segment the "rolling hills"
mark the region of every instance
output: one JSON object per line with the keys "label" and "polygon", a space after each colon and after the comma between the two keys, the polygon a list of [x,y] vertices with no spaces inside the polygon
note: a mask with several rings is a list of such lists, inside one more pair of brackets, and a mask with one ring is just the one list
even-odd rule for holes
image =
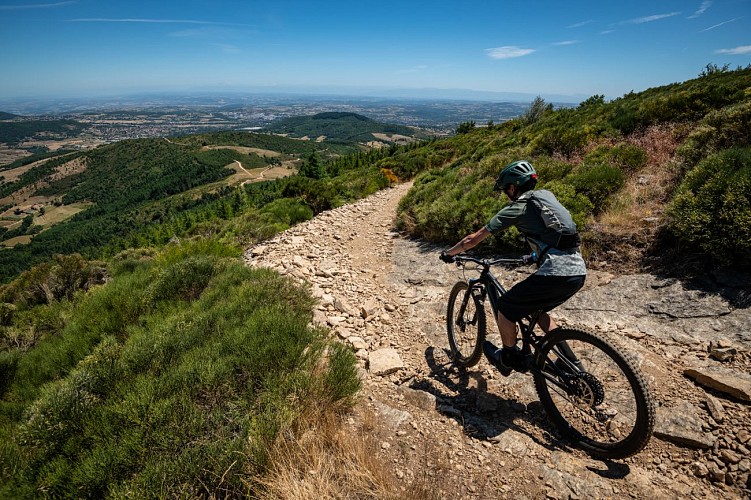
{"label": "rolling hills", "polygon": [[408,126],[383,124],[359,114],[346,112],[326,112],[308,116],[292,117],[279,120],[266,127],[267,131],[299,138],[306,137],[314,139],[318,138],[337,143],[368,142],[380,139],[387,142],[407,141],[418,134],[417,130]]}
{"label": "rolling hills", "polygon": [[[411,178],[415,182],[399,203],[397,223],[407,237],[444,245],[483,225],[503,203],[490,189],[500,168],[514,159],[527,158],[539,169],[542,187],[553,191],[572,212],[584,236],[584,252],[590,267],[620,271],[651,266],[662,273],[705,274],[706,269],[728,266],[727,275],[736,279],[749,264],[751,229],[751,68],[730,70],[708,67],[697,79],[626,95],[609,103],[594,95],[577,108],[556,110],[539,99],[519,118],[479,128],[467,123],[456,136],[343,154],[336,144],[234,132],[181,138],[132,140],[1,169],[5,209],[17,218],[9,232],[22,228],[30,243],[0,250],[0,482],[0,497],[29,497],[43,493],[54,497],[250,496],[264,492],[264,478],[285,460],[272,452],[277,446],[300,451],[327,424],[336,435],[360,385],[354,353],[310,323],[315,314],[313,292],[324,300],[324,287],[305,290],[271,269],[248,269],[238,260],[242,250],[320,213]],[[336,253],[292,234],[283,237],[306,252],[275,267],[285,274],[336,280],[349,290],[361,274],[372,278],[367,269],[373,249],[394,233],[382,216],[371,244],[360,238],[355,223],[330,237],[335,243],[343,239],[360,248],[359,264],[344,274],[326,261],[320,275],[304,266],[306,258],[328,260]],[[284,157],[312,173],[244,184],[230,166],[239,163],[273,164]],[[358,310],[330,321],[346,328],[347,336],[392,346]],[[51,226],[37,229],[41,208],[81,208],[80,212]],[[486,252],[517,252],[521,247],[511,232],[487,244]],[[425,298],[404,292],[402,312],[393,304],[383,311],[404,315]],[[739,290],[731,306],[746,313],[749,295]],[[414,360],[430,363],[430,349],[417,342]],[[438,428],[453,428],[455,421],[441,414]],[[328,310],[350,308],[326,296]],[[673,281],[661,279],[650,286],[654,293]],[[435,331],[435,323],[405,334]],[[399,323],[384,312],[378,322]],[[26,214],[18,202],[34,200]],[[394,259],[390,249],[383,248],[383,259]]]}

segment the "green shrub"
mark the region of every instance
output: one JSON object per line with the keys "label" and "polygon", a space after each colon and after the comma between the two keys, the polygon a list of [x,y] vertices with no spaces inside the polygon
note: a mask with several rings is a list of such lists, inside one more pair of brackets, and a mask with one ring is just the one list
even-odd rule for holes
{"label": "green shrub", "polygon": [[117,276],[123,274],[132,274],[138,267],[142,266],[154,258],[157,252],[155,248],[132,248],[124,250],[113,257],[109,263],[108,270],[112,276]]}
{"label": "green shrub", "polygon": [[574,187],[576,191],[585,195],[598,210],[602,210],[610,194],[614,193],[624,185],[624,175],[620,169],[606,164],[588,164],[582,163],[574,169],[573,173],[567,176],[564,181]]}
{"label": "green shrub", "polygon": [[[82,299],[64,332],[27,353],[0,356],[0,373],[10,373],[11,384],[0,403],[0,457],[0,495],[10,497],[29,497],[43,490],[48,497],[123,497],[201,496],[252,497],[255,478],[268,464],[268,446],[310,406],[336,412],[350,406],[359,387],[354,354],[342,344],[330,344],[324,331],[308,327],[314,300],[303,290],[271,270],[247,268],[235,260],[218,256],[233,249],[200,241],[172,246],[131,274],[123,273]],[[144,305],[150,281],[170,301],[149,308]],[[43,373],[30,378],[30,362]],[[201,286],[202,294],[192,293],[195,283]],[[43,364],[56,366],[54,376]],[[17,405],[11,408],[7,396]]]}
{"label": "green shrub", "polygon": [[23,308],[29,308],[41,304],[49,304],[64,299],[72,300],[74,295],[78,290],[87,289],[92,285],[104,282],[106,278],[106,272],[103,263],[95,261],[88,261],[78,254],[55,255],[52,262],[41,264],[23,273],[15,280],[0,290],[0,301],[14,303]]}
{"label": "green shrub", "polygon": [[261,213],[269,216],[268,218],[269,222],[280,223],[287,228],[298,223],[309,220],[313,217],[313,212],[311,208],[298,199],[294,198],[280,198],[266,205],[261,209]]}
{"label": "green shrub", "polygon": [[2,397],[10,386],[15,374],[20,354],[17,350],[2,350],[0,353],[0,397]]}
{"label": "green shrub", "polygon": [[572,171],[573,165],[564,161],[546,156],[536,158],[533,164],[538,173],[538,176],[541,182],[549,182],[563,179]]}
{"label": "green shrub", "polygon": [[670,227],[677,238],[692,248],[710,256],[714,261],[747,267],[751,266],[751,148],[734,148],[712,155],[700,163],[686,175],[669,207],[671,219]]}
{"label": "green shrub", "polygon": [[700,160],[708,155],[728,148],[746,146],[751,145],[751,101],[742,103],[711,112],[699,124],[677,151],[687,169],[693,168]]}
{"label": "green shrub", "polygon": [[215,256],[193,256],[158,269],[154,274],[152,280],[145,293],[145,301],[153,307],[158,302],[178,299],[188,301],[196,300],[207,286],[211,279],[218,270],[219,261]]}
{"label": "green shrub", "polygon": [[588,164],[607,164],[619,168],[628,174],[634,173],[645,165],[647,160],[647,156],[646,152],[637,146],[625,143],[622,143],[615,146],[599,146],[587,154],[583,161]]}
{"label": "green shrub", "polygon": [[587,143],[590,133],[586,126],[580,126],[576,125],[570,125],[548,126],[542,129],[532,142],[531,146],[533,153],[550,155],[557,154],[568,156],[582,149]]}
{"label": "green shrub", "polygon": [[432,171],[418,177],[410,193],[401,200],[399,207],[398,226],[409,231],[418,236],[432,242],[454,242],[459,238],[482,227],[500,209],[500,203],[494,199],[492,191],[493,180],[487,178],[480,180],[476,173],[467,174],[456,169],[446,169],[442,171]]}

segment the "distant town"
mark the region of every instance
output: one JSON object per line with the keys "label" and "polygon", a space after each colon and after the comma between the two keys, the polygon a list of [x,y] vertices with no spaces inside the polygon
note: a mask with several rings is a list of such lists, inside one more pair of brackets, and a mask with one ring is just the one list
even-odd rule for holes
{"label": "distant town", "polygon": [[439,135],[452,134],[459,123],[472,121],[481,127],[489,122],[500,123],[523,113],[529,108],[529,103],[515,102],[485,102],[475,101],[384,99],[355,97],[351,98],[327,96],[255,96],[247,97],[227,97],[215,96],[181,97],[165,96],[161,97],[81,100],[0,102],[0,110],[32,119],[70,119],[87,126],[69,147],[87,147],[126,139],[181,135],[231,129],[259,130],[278,119],[294,116],[310,115],[326,111],[342,111],[358,113],[380,122],[412,126],[427,130]]}

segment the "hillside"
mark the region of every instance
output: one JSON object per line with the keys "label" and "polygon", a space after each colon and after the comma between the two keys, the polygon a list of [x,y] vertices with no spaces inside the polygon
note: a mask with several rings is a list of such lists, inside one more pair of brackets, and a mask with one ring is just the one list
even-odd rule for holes
{"label": "hillside", "polygon": [[40,119],[24,118],[4,113],[0,118],[0,143],[15,144],[27,140],[32,140],[39,137],[54,138],[66,138],[77,134],[86,127],[83,124],[74,120],[60,119]]}
{"label": "hillside", "polygon": [[[751,414],[747,413],[751,389],[751,334],[739,334],[733,325],[751,318],[751,308],[735,308],[719,295],[742,295],[742,282],[725,279],[722,289],[711,283],[720,273],[699,282],[683,282],[647,274],[617,276],[606,272],[590,271],[584,289],[553,313],[564,326],[586,327],[607,336],[636,357],[658,400],[656,435],[641,453],[624,461],[597,461],[563,441],[541,407],[530,375],[501,376],[484,358],[474,367],[462,371],[449,360],[446,333],[446,298],[455,281],[476,276],[478,272],[441,263],[437,257],[444,248],[400,235],[393,225],[398,204],[412,187],[408,183],[323,214],[246,251],[245,260],[252,268],[270,268],[309,286],[319,301],[312,320],[326,327],[357,354],[363,381],[359,401],[343,428],[387,469],[379,487],[405,487],[400,498],[481,499],[516,498],[743,498],[751,489],[748,471],[733,467],[732,461],[741,460],[751,439]],[[315,491],[346,491],[348,481],[336,473],[347,468],[350,456],[344,449],[332,457],[311,446],[294,462],[276,470],[275,492],[283,497],[290,477]],[[724,372],[728,386],[698,384],[684,374],[695,368],[705,374]],[[507,269],[499,265],[492,270],[507,286],[527,276],[534,268]],[[305,474],[311,463],[320,464],[316,476]],[[496,331],[488,322],[490,339],[499,343]],[[737,354],[722,358],[722,344]]]}
{"label": "hillside", "polygon": [[20,118],[20,116],[18,115],[0,111],[0,120],[12,120],[10,119]]}
{"label": "hillside", "polygon": [[[399,227],[412,235],[432,242],[451,243],[487,222],[497,209],[492,190],[493,181],[503,166],[517,159],[528,159],[539,169],[540,182],[537,187],[550,190],[569,208],[584,235],[588,260],[594,265],[633,270],[649,265],[667,265],[688,259],[695,263],[729,263],[751,267],[750,183],[751,109],[751,68],[729,71],[710,68],[699,78],[624,96],[609,103],[595,95],[575,109],[554,110],[542,100],[536,101],[526,115],[493,127],[471,128],[453,138],[431,143],[380,163],[405,179],[416,175],[414,188],[400,206]],[[513,230],[486,246],[486,250],[522,249]]]}
{"label": "hillside", "polygon": [[[0,251],[0,282],[7,281],[35,264],[47,261],[55,254],[79,253],[90,258],[110,257],[121,250],[135,246],[162,245],[171,239],[201,232],[237,234],[242,229],[241,241],[251,241],[269,235],[317,212],[373,192],[389,182],[372,163],[382,157],[396,153],[397,149],[386,148],[344,157],[334,152],[331,144],[307,142],[264,134],[228,132],[169,139],[143,139],[123,141],[86,152],[74,153],[36,161],[20,160],[0,170],[0,241],[11,248]],[[310,179],[298,176],[287,178],[309,159],[311,151],[330,164],[325,173],[326,179]]]}
{"label": "hillside", "polygon": [[[751,424],[748,412],[751,339],[743,326],[749,323],[748,235],[751,205],[751,67],[734,71],[708,67],[699,79],[628,95],[609,103],[595,95],[576,109],[555,110],[540,99],[519,119],[481,128],[463,123],[455,137],[338,155],[317,143],[259,134],[133,140],[2,169],[5,204],[29,243],[0,251],[0,476],[0,497],[139,497],[178,496],[304,498],[499,498],[516,495],[532,498],[679,497],[743,498],[749,495]],[[527,378],[516,375],[503,379],[483,361],[473,370],[458,370],[446,356],[445,301],[449,286],[461,276],[435,258],[440,250],[481,225],[506,201],[490,192],[500,167],[520,156],[531,160],[539,169],[543,187],[555,192],[574,215],[585,238],[583,249],[590,269],[586,289],[556,311],[562,323],[595,329],[624,346],[644,371],[658,401],[656,435],[642,454],[619,462],[594,461],[566,443],[548,421]],[[238,162],[275,162],[293,158],[306,174],[246,183]],[[80,211],[42,228],[39,212],[14,214],[19,200],[44,199],[44,208]],[[519,253],[519,241],[509,233],[480,250]],[[526,275],[499,269],[507,285]],[[293,149],[281,153],[268,140]]]}
{"label": "hillside", "polygon": [[406,139],[416,136],[416,129],[405,126],[384,124],[355,113],[341,112],[327,112],[308,116],[293,117],[279,120],[266,127],[267,131],[278,134],[284,134],[298,138],[307,137],[314,140],[320,137],[330,142],[345,143],[360,142],[364,143],[380,139],[389,142],[398,142],[396,136],[402,136]]}

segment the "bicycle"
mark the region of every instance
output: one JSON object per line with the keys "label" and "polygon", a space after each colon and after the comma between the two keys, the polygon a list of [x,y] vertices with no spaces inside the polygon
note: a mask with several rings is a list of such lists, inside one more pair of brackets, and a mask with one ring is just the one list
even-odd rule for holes
{"label": "bicycle", "polygon": [[[517,322],[521,335],[522,350],[530,359],[528,371],[533,377],[536,391],[548,416],[565,437],[592,456],[605,459],[622,459],[636,454],[646,446],[652,435],[655,417],[654,399],[633,358],[604,336],[590,331],[560,327],[545,335],[538,335],[533,331],[543,310],[539,310]],[[447,332],[453,363],[464,369],[476,365],[482,357],[482,346],[487,333],[485,302],[489,300],[494,319],[497,315],[499,299],[507,291],[489,269],[496,265],[520,266],[534,262],[534,255],[521,258],[485,260],[460,255],[455,257],[456,265],[465,270],[465,279],[457,282],[450,292],[447,313]],[[466,279],[467,263],[480,265],[479,277]]]}

